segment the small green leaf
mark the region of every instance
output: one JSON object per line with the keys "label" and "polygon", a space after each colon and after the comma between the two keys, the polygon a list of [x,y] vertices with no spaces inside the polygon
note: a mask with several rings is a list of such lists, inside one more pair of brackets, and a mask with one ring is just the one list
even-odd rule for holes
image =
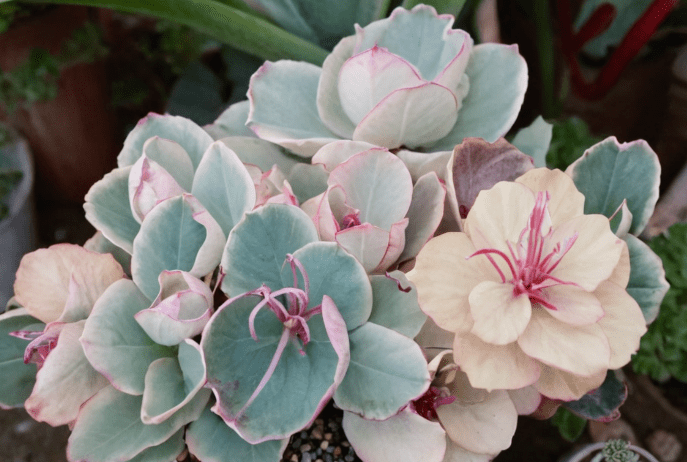
{"label": "small green leaf", "polygon": [[566,440],[572,442],[576,441],[582,434],[587,424],[587,420],[574,414],[563,407],[560,407],[552,418],[551,422],[557,427],[561,436]]}

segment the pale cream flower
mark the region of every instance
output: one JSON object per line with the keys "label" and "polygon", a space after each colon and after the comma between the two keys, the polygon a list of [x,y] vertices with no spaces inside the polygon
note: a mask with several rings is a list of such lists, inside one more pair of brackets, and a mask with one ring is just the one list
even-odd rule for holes
{"label": "pale cream flower", "polygon": [[630,262],[626,244],[611,232],[608,219],[601,215],[584,215],[584,197],[562,171],[542,168],[530,171],[513,182],[502,182],[479,194],[464,223],[464,232],[444,234],[433,239],[422,249],[408,278],[416,284],[421,307],[439,327],[455,334],[453,345],[454,361],[467,375],[472,386],[488,390],[521,388],[531,385],[543,395],[553,399],[574,400],[602,384],[607,370],[623,367],[639,346],[639,339],[646,330],[644,318],[638,305],[625,289],[629,280]]}

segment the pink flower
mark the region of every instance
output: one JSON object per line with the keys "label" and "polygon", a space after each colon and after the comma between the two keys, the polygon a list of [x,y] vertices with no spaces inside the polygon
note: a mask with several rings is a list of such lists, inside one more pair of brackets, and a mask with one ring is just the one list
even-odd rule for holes
{"label": "pink flower", "polygon": [[535,169],[512,182],[500,182],[491,189],[480,192],[464,223],[464,232],[444,234],[430,241],[418,255],[415,269],[407,275],[417,286],[421,307],[439,327],[455,334],[453,345],[454,361],[467,375],[473,387],[487,389],[518,389],[531,385],[545,397],[563,400],[575,400],[602,383],[608,369],[617,369],[626,364],[639,345],[639,339],[647,329],[639,306],[626,291],[630,271],[629,254],[625,243],[611,232],[608,219],[601,215],[583,215],[584,198],[567,175],[557,170]]}

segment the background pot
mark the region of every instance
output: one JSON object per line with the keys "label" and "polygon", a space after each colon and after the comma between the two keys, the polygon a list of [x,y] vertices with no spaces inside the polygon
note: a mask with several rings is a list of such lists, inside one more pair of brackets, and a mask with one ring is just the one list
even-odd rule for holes
{"label": "background pot", "polygon": [[0,312],[2,312],[7,302],[12,297],[15,274],[23,255],[35,249],[36,245],[35,219],[34,206],[32,194],[34,182],[33,162],[27,141],[16,137],[13,142],[0,148],[0,155],[9,168],[21,170],[23,174],[21,181],[10,194],[7,202],[9,213],[0,223]]}
{"label": "background pot", "polygon": [[[35,159],[37,182],[36,193],[38,202],[82,204],[85,194],[93,183],[115,167],[117,154],[119,150],[116,119],[110,105],[109,86],[104,62],[100,60],[92,63],[82,63],[63,69],[58,81],[57,97],[49,101],[37,102],[26,108],[21,108],[10,114],[5,110],[4,118],[29,141]],[[18,21],[6,32],[0,35],[0,68],[8,72],[27,60],[32,50],[38,48],[46,50],[53,55],[57,55],[65,41],[70,38],[75,30],[83,26],[95,10],[77,6],[60,6],[48,10],[37,16]]]}

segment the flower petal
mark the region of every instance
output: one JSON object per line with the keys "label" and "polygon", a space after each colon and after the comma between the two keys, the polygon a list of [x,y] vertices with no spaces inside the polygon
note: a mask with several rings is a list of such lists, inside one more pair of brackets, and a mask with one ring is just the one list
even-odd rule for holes
{"label": "flower petal", "polygon": [[462,102],[462,107],[455,125],[448,134],[428,148],[429,152],[452,150],[454,146],[461,143],[465,137],[479,137],[491,142],[504,135],[510,129],[518,114],[523,101],[528,79],[527,65],[523,57],[519,54],[517,45],[506,45],[486,43],[475,46],[472,50],[466,71],[470,84],[470,91]]}
{"label": "flower petal", "polygon": [[626,288],[629,282],[630,278],[631,265],[630,264],[630,255],[628,246],[625,241],[623,247],[619,261],[613,272],[607,281],[615,283],[621,287]]}
{"label": "flower petal", "polygon": [[247,124],[259,137],[280,145],[304,157],[310,157],[322,146],[339,138],[323,124],[316,111],[316,90],[321,71],[320,67],[307,63],[282,60],[275,63],[267,62],[251,77],[248,95],[250,108]]}
{"label": "flower petal", "polygon": [[506,345],[492,345],[484,342],[472,333],[463,335],[457,335],[454,341],[454,360],[468,376],[472,386],[476,388],[482,388],[490,391],[496,389],[518,389],[532,384],[539,378],[540,368],[539,363],[525,354],[516,342]]}
{"label": "flower petal", "polygon": [[534,384],[534,388],[547,398],[568,401],[578,400],[588,392],[599,387],[605,381],[607,370],[600,371],[588,377],[580,376],[541,364],[541,373],[538,381]]}
{"label": "flower petal", "polygon": [[[577,234],[577,238],[573,245],[560,261],[557,267],[551,271],[551,275],[565,281],[574,282],[587,291],[594,291],[599,283],[609,278],[618,264],[625,243],[611,232],[608,219],[602,215],[583,215],[567,221],[555,227],[551,236],[547,241],[548,248]],[[551,249],[544,249],[545,255]]]}
{"label": "flower petal", "polygon": [[527,415],[531,414],[537,410],[542,400],[542,396],[533,386],[530,386],[515,390],[508,390],[508,393],[519,415]]}
{"label": "flower petal", "polygon": [[591,293],[577,287],[569,285],[557,285],[543,289],[546,301],[555,306],[557,310],[545,309],[549,314],[555,318],[567,324],[583,326],[595,323],[604,316],[604,310],[599,300]]}
{"label": "flower petal", "polygon": [[389,148],[396,148],[404,145],[412,148],[430,144],[446,135],[454,125],[457,117],[460,104],[455,95],[447,88],[437,84],[431,82],[411,88],[404,88],[396,90],[389,94],[383,99],[360,121],[353,134],[353,141],[365,141]]}
{"label": "flower petal", "polygon": [[600,326],[596,324],[581,326],[573,326],[562,322],[545,313],[544,308],[538,307],[533,310],[532,317],[528,326],[518,340],[518,344],[527,355],[553,367],[575,374],[583,376],[591,376],[607,369],[609,365],[610,351],[609,343]]}
{"label": "flower petal", "polygon": [[583,215],[585,198],[583,194],[579,192],[571,178],[563,172],[557,169],[552,170],[545,168],[538,168],[529,171],[515,180],[517,182],[523,184],[535,192],[546,191],[550,192],[550,198],[548,206],[553,226],[578,216]]}
{"label": "flower petal", "polygon": [[601,303],[606,314],[598,323],[609,341],[611,354],[609,369],[619,369],[628,363],[632,356],[639,348],[640,337],[647,331],[645,319],[638,304],[623,288],[612,282],[605,281],[601,283],[594,293]]}
{"label": "flower petal", "polygon": [[495,454],[509,447],[516,428],[518,415],[513,403],[505,389],[490,392],[482,402],[465,404],[460,401],[456,400],[449,404],[438,406],[436,411],[440,421],[451,439],[460,446],[470,451],[482,454]]}
{"label": "flower petal", "polygon": [[[522,230],[527,226],[530,213],[535,205],[535,195],[529,188],[518,183],[510,182],[500,182],[488,190],[484,190],[479,193],[464,223],[465,232],[470,238],[477,249],[492,248],[508,253],[506,242],[517,243]],[[501,266],[502,258],[494,258],[498,262]],[[486,260],[486,257],[481,256],[475,258]],[[503,264],[503,268],[508,272],[507,267]]]}
{"label": "flower petal", "polygon": [[442,462],[488,462],[493,459],[493,455],[487,454],[478,454],[467,450],[459,446],[450,439],[447,434],[446,438],[447,440],[447,446],[445,456]]}
{"label": "flower petal", "polygon": [[383,99],[389,94],[398,89],[416,87],[426,83],[412,64],[397,55],[389,53],[387,49],[375,46],[348,59],[341,68],[339,75],[338,86],[339,95],[343,109],[350,120],[356,125]]}
{"label": "flower petal", "polygon": [[486,279],[485,275],[491,275],[491,280],[498,280],[498,275],[475,258],[466,261],[466,257],[474,253],[475,249],[468,237],[463,233],[446,233],[430,240],[418,254],[414,269],[406,275],[416,285],[421,309],[440,327],[448,331],[462,333],[469,332],[473,324],[468,297],[473,288]]}
{"label": "flower petal", "polygon": [[[24,256],[17,271],[14,289],[17,302],[26,309],[29,314],[45,323],[53,322],[61,316],[72,291],[77,289],[84,292],[80,300],[88,300],[87,306],[82,307],[88,314],[94,303],[110,284],[125,276],[121,267],[110,254],[100,254],[86,250],[79,246],[70,244],[57,244],[45,249],[39,249]],[[73,280],[74,284],[69,283]]]}
{"label": "flower petal", "polygon": [[516,341],[528,325],[532,310],[531,302],[525,292],[515,297],[513,284],[488,281],[479,283],[470,293],[469,298],[470,309],[474,323],[470,332],[489,344],[504,345]]}

